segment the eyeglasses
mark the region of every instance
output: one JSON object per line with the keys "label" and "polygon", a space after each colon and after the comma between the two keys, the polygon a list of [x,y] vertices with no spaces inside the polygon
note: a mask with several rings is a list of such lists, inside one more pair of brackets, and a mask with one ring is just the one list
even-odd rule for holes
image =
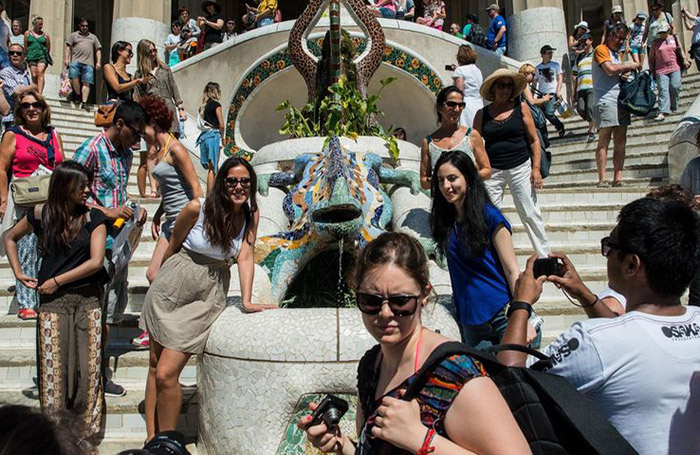
{"label": "eyeglasses", "polygon": [[467,103],[463,102],[447,101],[443,104],[446,106],[450,108],[457,108],[464,109]]}
{"label": "eyeglasses", "polygon": [[232,177],[228,177],[225,180],[226,187],[235,188],[239,183],[242,188],[250,188],[251,184],[251,178],[242,178],[240,179]]}
{"label": "eyeglasses", "polygon": [[611,241],[611,237],[608,236],[601,239],[601,252],[602,256],[607,257],[609,256],[613,249],[621,250],[621,246]]}
{"label": "eyeglasses", "polygon": [[37,110],[43,110],[44,108],[43,104],[37,101],[37,102],[30,103],[28,102],[24,102],[20,103],[20,108],[26,110],[30,108],[33,108]]}
{"label": "eyeglasses", "polygon": [[157,49],[156,48],[152,48],[148,51],[151,53],[156,53],[157,51]]}
{"label": "eyeglasses", "polygon": [[22,56],[25,54],[21,51],[9,51],[8,54],[10,56]]}
{"label": "eyeglasses", "polygon": [[128,124],[125,124],[130,130],[135,137],[136,139],[140,141],[143,137],[143,134],[135,128],[132,126]]}
{"label": "eyeglasses", "polygon": [[132,50],[127,48],[126,49],[122,50],[127,52],[129,56],[133,56],[134,55]]}
{"label": "eyeglasses", "polygon": [[392,297],[377,296],[372,294],[357,292],[356,297],[357,305],[361,312],[370,315],[376,315],[380,313],[384,303],[388,304],[393,315],[397,317],[403,317],[412,315],[417,311],[418,305],[418,300],[421,296],[390,296]]}

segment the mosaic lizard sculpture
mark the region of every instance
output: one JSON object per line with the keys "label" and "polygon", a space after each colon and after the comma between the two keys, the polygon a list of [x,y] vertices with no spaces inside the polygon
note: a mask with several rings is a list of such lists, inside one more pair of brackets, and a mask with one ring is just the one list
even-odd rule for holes
{"label": "mosaic lizard sculpture", "polygon": [[288,44],[290,54],[293,64],[303,77],[307,85],[309,101],[313,100],[317,91],[317,84],[318,60],[308,48],[307,40],[313,28],[328,6],[330,14],[331,62],[331,69],[332,73],[331,82],[336,82],[342,73],[342,60],[340,54],[341,41],[340,24],[340,3],[344,4],[356,23],[363,31],[367,39],[367,45],[364,52],[353,60],[356,71],[356,82],[359,92],[366,97],[367,87],[372,76],[381,63],[385,49],[385,37],[380,24],[368,9],[362,0],[310,0],[305,10],[295,23],[290,33]]}
{"label": "mosaic lizard sculpture", "polygon": [[332,137],[322,152],[305,154],[295,159],[293,172],[259,176],[258,189],[265,196],[269,186],[286,188],[293,185],[291,190],[284,199],[283,210],[293,226],[289,231],[259,238],[255,248],[256,262],[265,270],[274,286],[271,290],[272,300],[278,303],[283,300],[290,284],[300,271],[317,255],[332,245],[337,245],[339,239],[355,240],[360,248],[384,232],[392,217],[392,202],[380,184],[396,184],[410,187],[413,194],[418,194],[420,187],[419,177],[415,172],[393,169],[383,165],[381,156],[371,153],[354,153],[344,151],[337,137]]}

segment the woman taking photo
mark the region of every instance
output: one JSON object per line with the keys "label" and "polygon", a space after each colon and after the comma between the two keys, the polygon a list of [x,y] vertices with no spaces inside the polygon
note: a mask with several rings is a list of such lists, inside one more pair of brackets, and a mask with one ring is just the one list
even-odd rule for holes
{"label": "woman taking photo", "polygon": [[476,65],[477,57],[475,49],[468,45],[460,45],[456,58],[459,65],[453,74],[454,85],[458,87],[463,93],[465,105],[460,118],[460,125],[471,128],[473,124],[473,119],[477,111],[483,107],[483,101],[479,92],[480,87],[483,82],[483,75]]}
{"label": "woman taking photo", "polygon": [[[358,370],[358,405],[356,420],[359,436],[357,446],[338,430],[330,431],[324,423],[306,428],[312,416],[304,416],[298,422],[312,444],[323,452],[348,454],[431,453],[435,455],[461,453],[477,453],[481,455],[531,454],[527,442],[498,389],[479,363],[466,355],[454,355],[446,358],[436,365],[428,382],[413,401],[401,400],[403,393],[433,351],[449,339],[422,326],[421,316],[431,290],[425,253],[416,239],[404,233],[385,233],[367,245],[358,258],[355,276],[357,302],[366,329],[379,345],[366,353]],[[437,430],[434,439],[428,440],[429,427]]]}
{"label": "woman taking photo", "polygon": [[[153,240],[157,242],[146,274],[149,284],[153,282],[159,270],[172,233],[176,218],[187,203],[194,199],[198,199],[204,196],[188,151],[171,132],[171,127],[175,120],[173,112],[161,98],[149,95],[143,95],[139,103],[146,113],[150,122],[146,129],[146,142],[155,151],[153,177],[159,184],[161,195],[161,202],[153,217],[151,232]],[[149,344],[148,334],[144,331],[140,336],[131,341],[137,348],[147,348]],[[166,222],[160,222],[164,214]]]}
{"label": "woman taking photo", "polygon": [[221,94],[219,84],[214,82],[210,82],[206,84],[203,95],[202,103],[199,110],[199,120],[201,133],[196,141],[196,145],[200,147],[200,160],[201,164],[207,172],[207,191],[209,192],[213,186],[214,178],[218,168],[218,163],[221,145],[221,139],[224,134],[224,127],[222,107],[219,102]]}
{"label": "woman taking photo", "polygon": [[434,166],[442,153],[453,151],[458,151],[465,154],[474,161],[479,170],[479,175],[484,179],[488,179],[491,174],[490,163],[484,147],[482,138],[479,132],[466,126],[460,126],[461,113],[465,106],[461,90],[455,86],[449,86],[440,91],[436,100],[436,108],[440,128],[423,139],[421,150],[421,161],[420,170],[421,184],[424,189],[429,190]]}
{"label": "woman taking photo", "polygon": [[25,31],[23,44],[26,50],[26,60],[31,72],[32,81],[37,84],[40,93],[43,93],[45,82],[45,73],[47,65],[47,55],[50,55],[51,43],[49,35],[43,31],[43,18],[37,16],[32,21],[32,30]]}
{"label": "woman taking photo", "polygon": [[171,237],[163,257],[163,264],[145,298],[140,327],[150,334],[150,363],[145,396],[147,435],[148,441],[158,432],[175,430],[180,412],[181,396],[179,377],[191,355],[201,353],[204,349],[211,326],[226,306],[226,298],[229,286],[231,264],[237,263],[241,289],[242,304],[245,311],[260,311],[274,306],[251,304],[254,267],[254,246],[259,215],[255,198],[257,180],[252,166],[244,159],[230,158],[224,162],[207,199],[201,198],[190,201],[177,217]]}
{"label": "woman taking photo", "polygon": [[[4,221],[3,225],[15,224],[12,220],[21,220],[29,210],[16,207],[11,199],[10,184],[12,180],[47,172],[41,170],[40,166],[48,170],[53,170],[57,164],[63,161],[63,144],[59,134],[51,125],[50,109],[42,95],[32,88],[19,95],[14,111],[15,125],[6,131],[0,144],[0,216],[12,218]],[[37,236],[31,233],[18,240],[19,261],[24,276],[37,278]],[[15,294],[19,306],[18,317],[22,319],[36,319],[37,315],[38,297],[35,290],[26,286],[21,280],[17,280]]]}
{"label": "woman taking photo", "polygon": [[[179,107],[183,103],[171,71],[166,64],[159,59],[157,48],[152,41],[144,39],[139,42],[137,47],[138,61],[138,68],[134,77],[140,79],[144,76],[150,76],[146,83],[136,85],[136,98],[140,100],[145,94],[161,98],[173,115],[173,121],[169,131],[176,139],[180,136],[178,117],[185,115],[183,108]],[[139,166],[137,174],[137,181],[140,194],[145,197],[146,193],[146,177],[148,173],[148,166]],[[151,161],[155,155],[154,144],[148,144],[147,156]],[[155,198],[158,194],[155,188],[151,191],[150,197]],[[151,175],[151,183],[155,182]]]}
{"label": "woman taking photo", "polygon": [[[75,161],[67,161],[57,166],[51,178],[47,203],[31,210],[6,234],[5,245],[10,265],[15,276],[27,287],[37,289],[40,295],[40,315],[38,324],[39,394],[42,412],[51,413],[68,410],[79,418],[81,438],[85,440],[97,435],[100,428],[103,402],[101,365],[102,353],[101,305],[106,274],[103,268],[106,243],[106,218],[100,210],[86,208],[92,176],[88,169]],[[18,252],[18,241],[31,233],[38,235],[41,254],[41,266],[37,279],[23,273]]]}
{"label": "woman taking photo", "polygon": [[532,115],[526,103],[520,101],[520,96],[527,84],[524,75],[505,69],[498,69],[485,80],[480,90],[482,97],[492,103],[479,111],[475,117],[474,127],[484,139],[487,154],[492,167],[491,178],[484,182],[490,198],[496,207],[501,206],[506,186],[510,189],[516,209],[537,254],[546,258],[549,252],[549,244],[541,213],[536,204],[535,188],[542,188],[543,184],[540,172],[541,152],[539,139]]}
{"label": "woman taking photo", "polygon": [[685,67],[681,68],[678,60],[677,53],[678,46],[675,35],[670,35],[670,27],[664,23],[657,29],[657,37],[650,49],[649,58],[649,65],[652,70],[656,80],[658,89],[658,104],[659,112],[655,120],[660,121],[665,120],[665,116],[669,115],[677,111],[681,87],[681,71],[690,68],[691,62],[682,46],[680,48],[685,58]]}
{"label": "woman taking photo", "polygon": [[471,160],[461,153],[445,153],[438,159],[431,184],[433,199],[431,222],[434,239],[440,252],[446,257],[453,289],[453,300],[463,342],[478,349],[484,349],[492,345],[499,344],[507,326],[506,309],[512,297],[519,271],[512,240],[512,231],[509,222],[491,202],[482,181]]}

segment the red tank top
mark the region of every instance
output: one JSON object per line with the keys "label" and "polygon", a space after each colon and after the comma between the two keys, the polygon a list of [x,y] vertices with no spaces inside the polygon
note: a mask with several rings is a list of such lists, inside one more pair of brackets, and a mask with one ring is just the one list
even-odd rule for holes
{"label": "red tank top", "polygon": [[[59,152],[58,139],[55,130],[51,128],[50,135],[50,140],[42,141],[27,135],[20,127],[14,127],[8,131],[15,132],[16,142],[15,151],[12,163],[12,174],[14,178],[30,177],[40,164],[49,169],[53,170],[55,166],[61,162],[63,158]],[[54,160],[49,160],[49,146],[53,149]]]}

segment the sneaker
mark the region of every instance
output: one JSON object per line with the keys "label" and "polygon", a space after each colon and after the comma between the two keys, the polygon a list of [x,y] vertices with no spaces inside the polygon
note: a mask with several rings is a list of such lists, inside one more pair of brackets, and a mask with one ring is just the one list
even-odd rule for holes
{"label": "sneaker", "polygon": [[558,135],[560,138],[565,136],[566,134],[566,132],[564,128],[560,129],[562,130],[558,130]]}
{"label": "sneaker", "polygon": [[126,390],[122,386],[115,383],[111,380],[107,380],[104,386],[104,393],[106,396],[121,397],[126,395]]}
{"label": "sneaker", "polygon": [[659,113],[654,119],[656,121],[664,121],[665,119],[665,117],[663,113]]}
{"label": "sneaker", "polygon": [[147,331],[143,331],[139,336],[131,340],[131,344],[138,350],[149,349],[150,345],[149,335]]}
{"label": "sneaker", "polygon": [[595,140],[596,136],[597,135],[593,132],[588,132],[587,139],[588,142],[591,142]]}
{"label": "sneaker", "polygon": [[23,320],[36,320],[38,316],[36,311],[32,309],[28,308],[23,308],[18,311],[18,317]]}

